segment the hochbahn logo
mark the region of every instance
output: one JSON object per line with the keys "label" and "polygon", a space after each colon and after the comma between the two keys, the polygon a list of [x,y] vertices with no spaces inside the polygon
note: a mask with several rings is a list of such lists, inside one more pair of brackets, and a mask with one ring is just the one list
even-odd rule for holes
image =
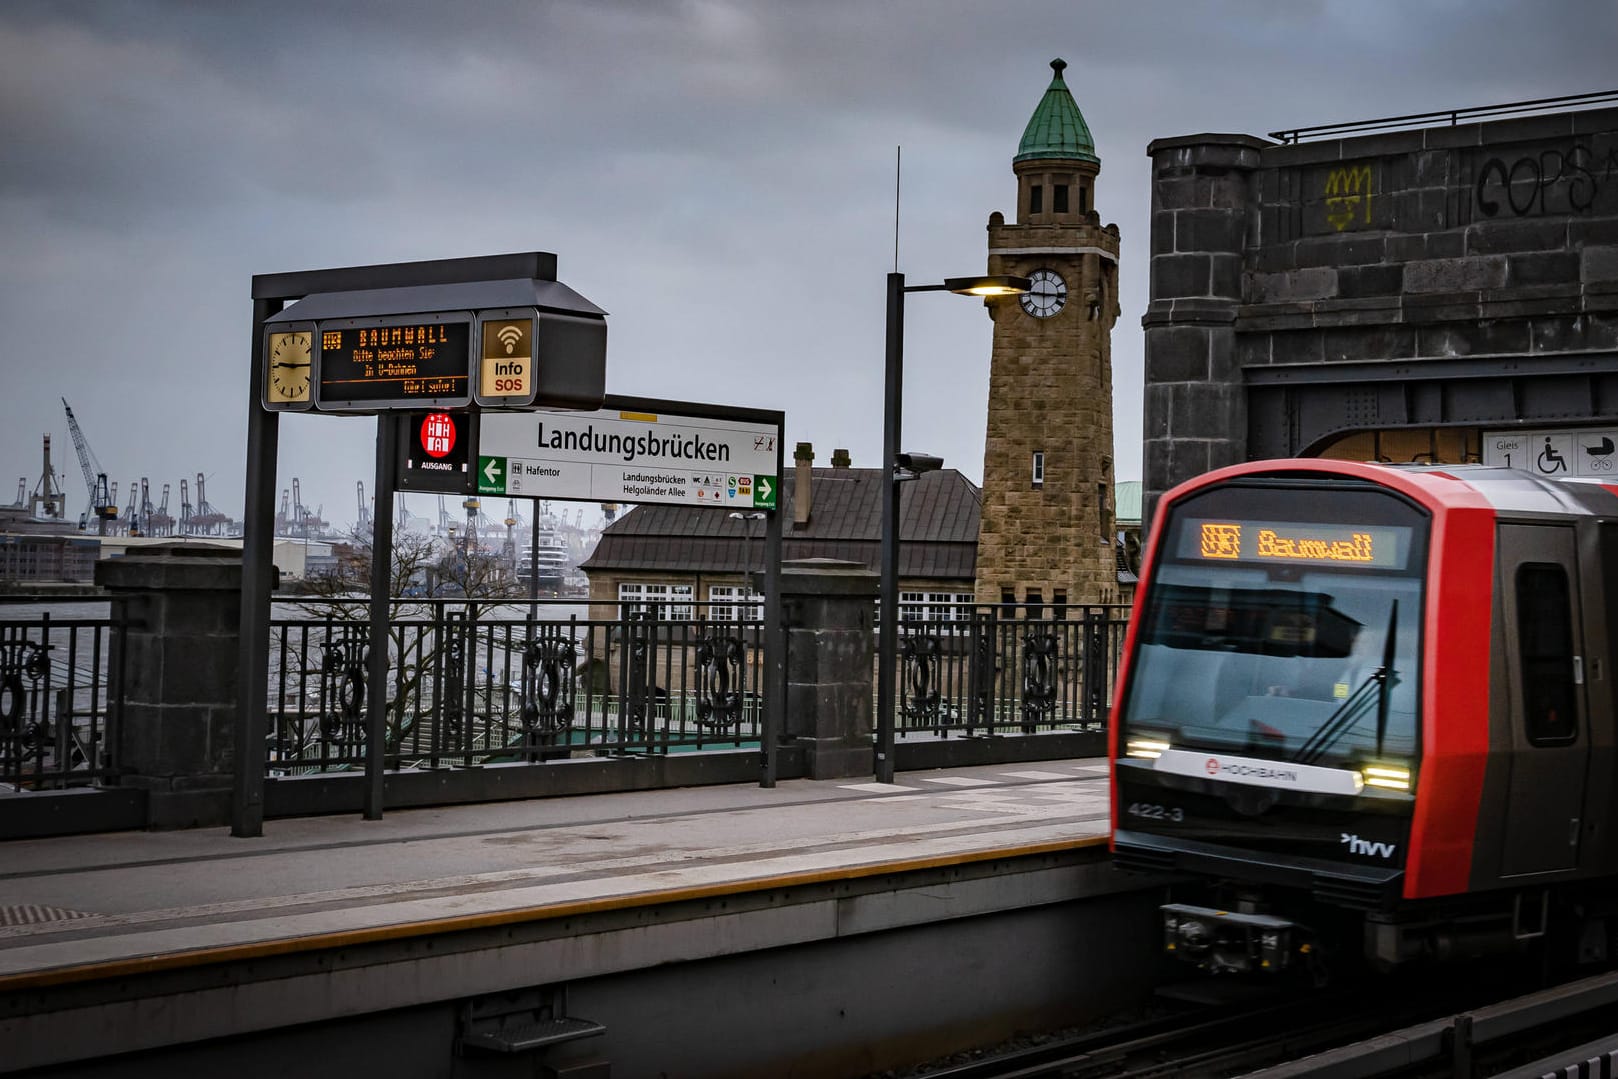
{"label": "hochbahn logo", "polygon": [[1218,758],[1211,757],[1206,760],[1205,769],[1210,776],[1223,774],[1233,777],[1246,777],[1290,783],[1297,783],[1300,777],[1294,769],[1274,768],[1262,765],[1233,762],[1222,763]]}

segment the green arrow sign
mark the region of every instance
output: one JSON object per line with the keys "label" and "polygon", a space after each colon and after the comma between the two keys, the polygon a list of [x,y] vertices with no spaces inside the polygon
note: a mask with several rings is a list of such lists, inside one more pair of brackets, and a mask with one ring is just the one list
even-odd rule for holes
{"label": "green arrow sign", "polygon": [[771,510],[776,509],[776,477],[765,475],[754,475],[754,487],[753,504],[755,508]]}
{"label": "green arrow sign", "polygon": [[501,495],[506,493],[507,479],[507,458],[502,456],[478,456],[477,492],[481,495]]}

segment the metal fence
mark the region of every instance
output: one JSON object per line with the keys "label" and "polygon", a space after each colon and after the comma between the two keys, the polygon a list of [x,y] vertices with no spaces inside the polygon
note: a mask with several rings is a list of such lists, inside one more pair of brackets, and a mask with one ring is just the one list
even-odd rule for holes
{"label": "metal fence", "polygon": [[120,607],[104,603],[43,604],[36,600],[0,600],[0,794],[89,786],[116,772],[114,737],[121,701],[114,639],[122,628]]}
{"label": "metal fence", "polygon": [[1098,732],[1105,729],[1130,609],[1128,605],[1051,607],[1037,617],[1017,617],[1008,606],[945,606],[927,607],[922,616],[900,619],[896,732],[901,737],[929,734],[934,736],[1028,734],[1062,730]]}
{"label": "metal fence", "polygon": [[[684,752],[758,746],[764,721],[763,624],[754,608],[688,601],[625,607],[614,618],[588,618],[585,605],[412,600],[395,604],[390,624],[385,768],[415,769]],[[901,620],[897,732],[901,738],[1028,734],[1104,730],[1129,607],[1074,606],[1018,618],[1003,607],[927,608]],[[117,774],[115,735],[122,705],[117,641],[125,626],[117,603],[52,603],[0,601],[0,793],[95,785]],[[271,777],[364,771],[368,633],[367,601],[357,598],[276,600],[272,622],[265,768]]]}
{"label": "metal fence", "polygon": [[[592,756],[644,755],[757,745],[762,727],[762,621],[710,618],[707,603],[629,607],[612,619],[585,618],[544,605],[432,601],[396,604],[390,620],[385,767],[390,769],[456,767]],[[270,717],[266,764],[271,776],[364,770],[368,632],[365,601],[277,601],[271,624]],[[721,615],[737,609],[714,603]]]}

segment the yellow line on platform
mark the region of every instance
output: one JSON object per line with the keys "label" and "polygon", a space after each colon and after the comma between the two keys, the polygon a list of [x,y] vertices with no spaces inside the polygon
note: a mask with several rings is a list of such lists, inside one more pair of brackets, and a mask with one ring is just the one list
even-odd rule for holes
{"label": "yellow line on platform", "polygon": [[703,899],[924,870],[1010,858],[1029,857],[1106,845],[1107,836],[1100,835],[949,855],[941,855],[858,866],[784,874],[748,880],[628,894],[591,899],[258,942],[196,949],[0,976],[0,994],[103,979],[136,976],[214,964],[381,943],[432,935],[453,933]]}

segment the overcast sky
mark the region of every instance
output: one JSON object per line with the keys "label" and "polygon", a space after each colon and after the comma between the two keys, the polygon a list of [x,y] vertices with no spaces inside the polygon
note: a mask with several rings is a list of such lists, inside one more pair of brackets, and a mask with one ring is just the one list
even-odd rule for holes
{"label": "overcast sky", "polygon": [[[157,492],[202,471],[213,504],[241,515],[253,273],[535,250],[556,252],[560,279],[609,312],[609,392],[786,410],[788,443],[813,441],[820,464],[839,446],[870,466],[881,448],[884,276],[894,265],[894,147],[904,147],[898,266],[917,284],[984,270],[987,215],[1014,212],[1013,153],[1059,57],[1102,159],[1095,206],[1122,230],[1122,315],[1113,338],[1117,475],[1140,477],[1142,313],[1146,302],[1150,139],[1209,131],[1241,133],[1608,89],[1618,82],[1616,0],[1255,0],[1251,2],[855,0],[505,0],[501,2],[4,2],[0,22],[0,503],[39,478],[41,434],[49,433],[75,518],[87,501],[59,398],[66,397],[126,502],[129,482],[146,475]],[[976,301],[924,294],[908,301],[905,443],[981,479],[991,323]],[[306,502],[343,524],[355,518],[355,481],[372,486],[373,420],[297,415],[282,423],[279,487],[300,476]]]}

